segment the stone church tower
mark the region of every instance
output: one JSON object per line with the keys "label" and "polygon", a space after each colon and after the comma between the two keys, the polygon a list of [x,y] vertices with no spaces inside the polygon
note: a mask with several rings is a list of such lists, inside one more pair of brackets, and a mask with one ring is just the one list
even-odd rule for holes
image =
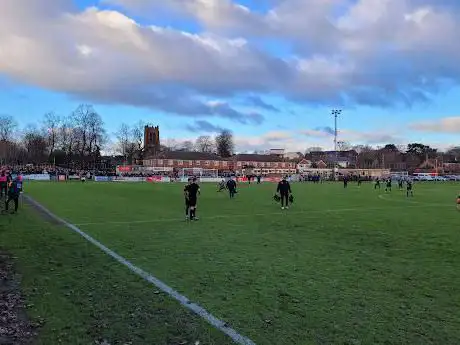
{"label": "stone church tower", "polygon": [[160,138],[159,127],[157,126],[145,126],[144,131],[144,143],[145,151],[150,155],[155,155],[160,152]]}

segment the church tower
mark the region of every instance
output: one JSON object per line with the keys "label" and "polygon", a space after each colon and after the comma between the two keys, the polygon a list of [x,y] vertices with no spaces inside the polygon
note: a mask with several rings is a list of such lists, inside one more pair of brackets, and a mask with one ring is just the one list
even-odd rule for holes
{"label": "church tower", "polygon": [[160,139],[159,126],[150,126],[146,125],[144,129],[144,143],[145,151],[149,152],[151,154],[157,154],[160,150]]}

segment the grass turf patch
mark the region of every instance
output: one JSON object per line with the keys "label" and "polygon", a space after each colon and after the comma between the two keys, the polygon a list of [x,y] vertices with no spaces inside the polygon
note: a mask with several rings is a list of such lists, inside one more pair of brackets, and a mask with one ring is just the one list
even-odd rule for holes
{"label": "grass turf patch", "polygon": [[[390,193],[375,191],[371,185],[365,184],[360,188],[352,184],[346,190],[339,184],[294,184],[296,203],[291,210],[284,212],[272,200],[274,185],[242,186],[236,200],[229,200],[225,193],[216,193],[215,185],[205,185],[199,203],[200,222],[190,224],[180,220],[184,219],[182,185],[124,184],[37,183],[26,186],[29,193],[58,215],[74,223],[81,224],[80,228],[135,264],[152,273],[180,292],[191,298],[259,344],[457,344],[460,337],[460,275],[456,267],[460,258],[459,214],[455,209],[454,201],[458,186],[453,184],[416,184],[414,198],[406,198],[404,193],[395,189]],[[145,284],[138,282],[136,293],[145,294]],[[167,336],[168,330],[157,337]],[[153,296],[141,296],[147,300]]]}
{"label": "grass turf patch", "polygon": [[179,344],[195,344],[196,340],[203,344],[231,344],[229,340],[198,317],[188,312],[177,303],[161,293],[76,234],[63,227],[45,222],[28,206],[17,215],[0,217],[0,241],[15,257],[17,269],[22,274],[22,285],[29,315],[42,325],[37,342],[39,344],[94,344],[105,340],[110,344],[162,344],[166,345]]}

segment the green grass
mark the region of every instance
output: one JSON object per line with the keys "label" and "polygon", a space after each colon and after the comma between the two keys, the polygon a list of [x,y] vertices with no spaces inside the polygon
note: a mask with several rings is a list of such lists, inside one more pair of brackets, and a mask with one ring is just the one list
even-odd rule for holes
{"label": "green grass", "polygon": [[[236,200],[229,200],[225,194],[217,193],[213,184],[203,186],[199,207],[200,222],[189,224],[184,221],[182,186],[157,184],[31,183],[26,186],[28,193],[55,213],[75,224],[102,243],[195,301],[259,344],[458,344],[460,337],[460,214],[455,207],[455,198],[460,186],[446,183],[416,184],[414,198],[410,199],[396,189],[389,195],[366,184],[359,188],[353,184],[345,191],[340,184],[297,184],[293,186],[297,203],[288,211],[282,212],[272,199],[274,184],[242,186]],[[67,343],[76,344],[100,336],[114,342],[133,338],[133,344],[176,344],[176,338],[199,339],[202,343],[223,344],[229,341],[165,296],[155,294],[152,288],[70,231],[41,222],[30,209],[20,215],[8,218],[12,225],[1,231],[0,240],[18,259],[28,298],[36,304],[31,313],[52,319],[42,332],[42,344],[56,344],[54,329],[67,329]],[[141,317],[131,316],[136,307],[142,308]],[[151,315],[160,320],[152,327]],[[37,284],[37,294],[29,294]],[[69,289],[71,296],[61,294]],[[177,323],[183,326],[176,332]]]}

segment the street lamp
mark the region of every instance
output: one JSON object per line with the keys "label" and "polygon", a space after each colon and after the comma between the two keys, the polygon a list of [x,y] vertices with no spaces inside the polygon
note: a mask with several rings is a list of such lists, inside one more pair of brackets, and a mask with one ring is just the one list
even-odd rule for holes
{"label": "street lamp", "polygon": [[338,166],[338,160],[337,141],[338,134],[337,125],[337,120],[339,115],[341,115],[342,111],[341,109],[333,109],[331,112],[331,113],[334,117],[334,123],[335,127],[334,128],[334,149],[335,155],[334,170],[334,174],[337,179],[337,177],[336,170]]}

